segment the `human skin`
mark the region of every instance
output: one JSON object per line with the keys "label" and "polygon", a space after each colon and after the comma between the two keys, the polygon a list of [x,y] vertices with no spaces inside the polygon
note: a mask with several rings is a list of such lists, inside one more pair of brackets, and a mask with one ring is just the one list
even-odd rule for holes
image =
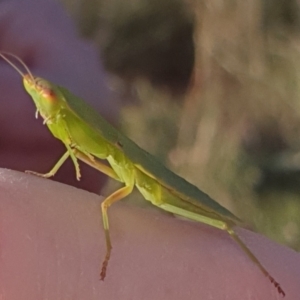
{"label": "human skin", "polygon": [[[10,300],[19,299],[46,299],[50,300],[77,299],[123,299],[137,300],[158,299],[232,299],[282,299],[275,288],[238,246],[226,233],[204,225],[183,220],[149,209],[143,209],[120,202],[109,208],[110,226],[113,249],[104,283],[99,280],[100,266],[105,253],[105,241],[101,222],[100,205],[102,197],[66,185],[23,173],[0,169],[0,243],[1,247],[0,266],[0,293],[4,299]],[[285,299],[298,299],[300,291],[300,255],[292,250],[274,243],[259,235],[246,230],[238,229],[239,235],[278,282],[286,293]]]}
{"label": "human skin", "polygon": [[[0,51],[7,51],[13,53],[22,59],[28,66],[33,74],[47,79],[65,87],[88,102],[106,118],[114,123],[118,114],[118,103],[106,83],[105,73],[97,57],[97,52],[90,44],[78,38],[74,26],[59,4],[51,0],[13,0],[0,2]],[[56,140],[42,123],[41,118],[35,119],[35,109],[33,102],[24,90],[21,76],[9,65],[4,60],[0,59],[0,157],[0,166],[17,170],[34,170],[38,172],[45,173],[50,170],[66,150],[60,141]],[[82,179],[79,183],[73,175],[75,169],[70,161],[57,173],[56,180],[98,193],[105,179],[102,174],[86,166],[82,168]],[[22,66],[13,60],[23,70]]]}

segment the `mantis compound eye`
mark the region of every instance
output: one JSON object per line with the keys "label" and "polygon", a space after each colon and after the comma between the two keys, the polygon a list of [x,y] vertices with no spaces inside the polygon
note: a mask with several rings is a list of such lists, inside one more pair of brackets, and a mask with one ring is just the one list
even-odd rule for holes
{"label": "mantis compound eye", "polygon": [[40,78],[35,78],[35,87],[38,92],[39,92],[43,99],[47,100],[51,102],[55,101],[55,92],[51,86],[48,82]]}
{"label": "mantis compound eye", "polygon": [[42,89],[40,93],[41,93],[41,96],[45,99],[50,101],[54,101],[55,99],[55,94],[53,90],[51,89],[46,88]]}

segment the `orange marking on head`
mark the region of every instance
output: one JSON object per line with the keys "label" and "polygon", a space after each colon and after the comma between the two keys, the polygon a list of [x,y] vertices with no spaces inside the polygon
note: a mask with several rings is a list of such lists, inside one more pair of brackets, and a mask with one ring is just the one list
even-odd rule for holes
{"label": "orange marking on head", "polygon": [[40,90],[41,92],[42,97],[50,102],[55,101],[55,94],[53,90],[51,89],[45,88],[43,88]]}

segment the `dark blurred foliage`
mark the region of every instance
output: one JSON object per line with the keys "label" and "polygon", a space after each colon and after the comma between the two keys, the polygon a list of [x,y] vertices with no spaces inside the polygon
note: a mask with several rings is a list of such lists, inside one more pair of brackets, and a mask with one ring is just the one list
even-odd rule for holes
{"label": "dark blurred foliage", "polygon": [[176,99],[188,89],[193,70],[195,55],[195,50],[193,37],[195,25],[194,15],[188,5],[180,0],[139,0],[121,1],[117,0],[105,1],[90,1],[90,6],[85,2],[79,2],[77,10],[83,10],[82,15],[74,10],[74,3],[70,1],[69,6],[77,17],[82,32],[85,36],[94,37],[101,49],[101,54],[105,65],[108,71],[122,79],[123,83],[127,88],[137,80],[143,77],[157,87],[172,93]]}
{"label": "dark blurred foliage", "polygon": [[299,1],[295,0],[284,0],[286,1],[278,0],[262,0],[262,22],[264,29],[269,31],[271,30],[275,31],[280,30],[299,31],[300,27],[300,20]]}
{"label": "dark blurred foliage", "polygon": [[107,31],[102,53],[105,65],[110,72],[114,73],[127,80],[133,80],[137,78],[147,78],[153,85],[167,89],[175,94],[181,93],[186,91],[189,84],[194,64],[194,43],[193,39],[194,21],[192,14],[187,10],[187,6],[180,0],[141,0],[129,6],[126,1],[111,1],[110,6],[115,2],[113,7],[109,10],[106,27]]}

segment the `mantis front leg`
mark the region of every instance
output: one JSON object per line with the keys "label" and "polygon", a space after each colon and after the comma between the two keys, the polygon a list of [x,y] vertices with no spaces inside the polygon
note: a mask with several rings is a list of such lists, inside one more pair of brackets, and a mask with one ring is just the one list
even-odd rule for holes
{"label": "mantis front leg", "polygon": [[[25,171],[26,173],[36,175],[41,177],[48,178],[54,176],[59,169],[67,159],[70,155],[70,153],[69,148],[65,153],[59,160],[55,165],[48,173],[44,174],[33,171],[27,170]],[[79,166],[75,157],[76,164],[75,162],[76,176],[76,178],[79,179],[80,177],[80,173]]]}
{"label": "mantis front leg", "polygon": [[89,165],[101,172],[109,177],[118,181],[120,181],[119,177],[118,176],[112,168],[104,164],[100,161],[99,160],[95,160],[93,156],[91,155],[86,154],[79,150],[75,148],[71,148],[70,146],[66,144],[67,150],[64,154],[55,165],[49,172],[44,174],[33,171],[24,171],[27,173],[36,175],[41,177],[48,178],[54,176],[60,168],[68,158],[70,156],[73,162],[75,168],[77,181],[78,179],[79,181],[81,176],[80,171],[80,169],[77,158]]}

